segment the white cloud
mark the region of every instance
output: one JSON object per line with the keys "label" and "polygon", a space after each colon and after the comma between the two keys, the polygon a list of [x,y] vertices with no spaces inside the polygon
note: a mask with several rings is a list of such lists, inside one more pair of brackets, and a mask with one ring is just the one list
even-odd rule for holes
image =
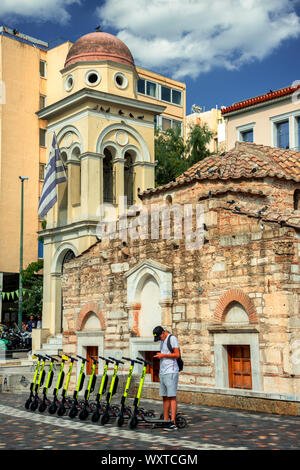
{"label": "white cloud", "polygon": [[300,21],[294,9],[295,0],[150,0],[105,0],[104,5],[96,9],[102,28],[111,27],[118,31],[117,36],[127,44],[131,51],[137,64],[145,67],[168,72],[175,78],[181,79],[187,76],[197,77],[201,73],[216,67],[224,67],[228,69],[235,69],[245,63],[265,58],[286,39],[297,37],[300,33]]}
{"label": "white cloud", "polygon": [[0,7],[0,18],[3,20],[21,17],[31,19],[29,20],[45,21],[50,20],[57,23],[66,24],[71,18],[70,12],[66,9],[71,5],[76,3],[80,4],[82,0],[1,0]]}

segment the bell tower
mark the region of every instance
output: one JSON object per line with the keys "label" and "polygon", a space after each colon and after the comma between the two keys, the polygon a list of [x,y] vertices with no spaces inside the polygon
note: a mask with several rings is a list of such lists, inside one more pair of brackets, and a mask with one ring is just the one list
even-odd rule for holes
{"label": "bell tower", "polygon": [[96,240],[96,227],[99,221],[100,207],[107,206],[108,210],[118,211],[119,198],[126,195],[128,206],[138,202],[137,192],[154,186],[154,118],[164,110],[164,106],[137,99],[137,87],[138,77],[133,58],[128,48],[121,40],[110,34],[102,32],[94,32],[79,38],[70,48],[63,67],[59,72],[60,79],[57,85],[61,97],[37,113],[38,117],[47,121],[47,153],[49,154],[53,133],[55,132],[67,175],[67,182],[58,185],[58,200],[54,207],[48,212],[46,229],[41,234],[44,239],[44,283],[43,328],[46,334],[53,336],[63,330],[62,318],[63,299],[61,292],[61,279],[65,262],[89,248]]}

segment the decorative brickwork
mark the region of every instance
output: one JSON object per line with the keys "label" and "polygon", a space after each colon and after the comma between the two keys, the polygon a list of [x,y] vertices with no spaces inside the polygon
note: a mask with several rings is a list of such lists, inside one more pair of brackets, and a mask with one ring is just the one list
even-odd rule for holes
{"label": "decorative brickwork", "polygon": [[241,304],[244,308],[248,315],[250,323],[257,323],[258,319],[256,310],[255,306],[249,296],[245,294],[242,290],[238,289],[231,289],[222,296],[218,303],[214,313],[214,318],[216,322],[222,323],[225,319],[230,303],[237,302]]}
{"label": "decorative brickwork", "polygon": [[102,312],[97,304],[92,302],[88,302],[81,310],[77,319],[76,330],[79,331],[83,330],[85,324],[90,314],[91,313],[95,313],[97,316],[100,322],[103,331],[105,328],[105,320]]}

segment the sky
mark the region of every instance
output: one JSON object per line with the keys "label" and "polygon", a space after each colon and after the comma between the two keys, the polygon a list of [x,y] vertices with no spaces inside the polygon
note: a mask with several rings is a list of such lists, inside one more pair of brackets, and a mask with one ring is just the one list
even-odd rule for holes
{"label": "sky", "polygon": [[206,110],[216,107],[229,106],[233,103],[290,85],[296,80],[300,80],[300,0],[150,0],[76,0],[0,0],[0,25],[14,28],[23,33],[48,42],[51,48],[67,40],[74,42],[83,35],[94,31],[100,24],[101,30],[118,36],[129,48],[137,65],[186,83],[187,95],[186,113],[190,115],[192,105],[196,104]]}

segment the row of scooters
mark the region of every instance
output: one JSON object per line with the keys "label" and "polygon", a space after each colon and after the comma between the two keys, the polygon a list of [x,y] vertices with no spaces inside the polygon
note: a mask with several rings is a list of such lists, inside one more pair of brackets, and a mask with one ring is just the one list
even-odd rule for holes
{"label": "row of scooters", "polygon": [[[99,422],[103,426],[113,419],[120,428],[127,421],[128,428],[135,429],[140,423],[151,425],[155,427],[164,426],[172,422],[163,420],[163,414],[157,419],[153,410],[146,410],[140,406],[140,402],[147,366],[152,364],[139,356],[135,359],[121,357],[125,361],[130,361],[130,366],[124,391],[119,405],[112,404],[112,397],[117,392],[119,379],[117,375],[119,366],[124,361],[110,357],[89,357],[92,362],[91,372],[87,386],[84,392],[84,399],[80,399],[79,393],[83,388],[85,377],[85,366],[89,360],[78,355],[74,357],[66,354],[60,356],[60,365],[52,400],[48,398],[48,391],[52,384],[54,375],[54,363],[59,361],[55,356],[37,354],[32,358],[37,359],[33,380],[30,386],[30,394],[25,403],[25,408],[32,411],[38,410],[42,413],[48,410],[49,414],[60,416],[68,415],[71,420],[78,416],[81,421],[85,420],[90,416],[93,423]],[[135,364],[143,365],[138,388],[132,407],[127,406],[128,393],[131,382]],[[81,361],[77,384],[72,397],[68,396],[68,390],[74,363]],[[95,389],[97,379],[96,370],[99,358],[104,361],[103,373],[96,398],[91,401],[91,395]],[[178,428],[184,428],[187,423],[181,413],[176,414],[176,424]],[[107,369],[111,364],[114,368],[106,398],[103,400],[104,393],[106,392],[109,378]],[[70,361],[66,379],[64,384],[65,374],[64,369],[66,361]],[[46,361],[50,361],[47,376],[45,371]],[[40,390],[45,381],[45,385],[41,395]],[[62,391],[59,397],[60,388]]]}

